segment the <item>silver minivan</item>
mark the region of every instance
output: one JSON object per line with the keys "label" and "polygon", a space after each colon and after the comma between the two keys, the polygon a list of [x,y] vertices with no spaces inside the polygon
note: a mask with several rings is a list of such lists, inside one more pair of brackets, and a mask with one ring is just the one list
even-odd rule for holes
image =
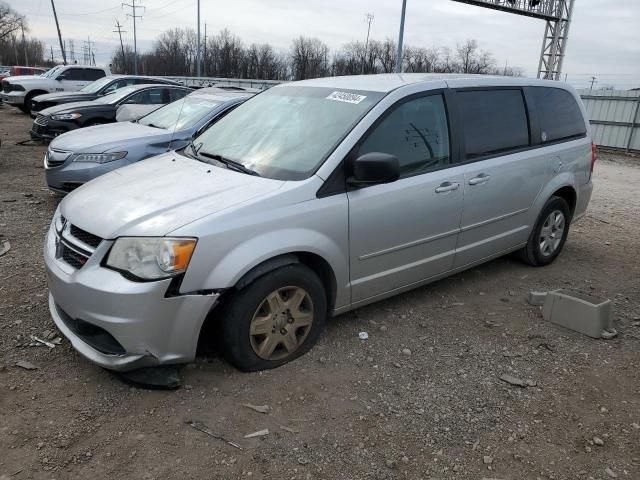
{"label": "silver minivan", "polygon": [[167,153],[106,174],[69,194],[60,204],[46,238],[45,257],[50,289],[50,308],[54,321],[81,354],[105,368],[120,370],[194,360],[198,344],[219,343],[228,361],[244,371],[273,368],[304,354],[317,341],[327,318],[425,284],[514,251],[534,267],[548,265],[561,253],[571,223],[584,216],[592,191],[591,179],[595,155],[584,110],[577,94],[563,82],[453,75],[394,74],[316,79],[276,86],[243,103],[180,151]]}

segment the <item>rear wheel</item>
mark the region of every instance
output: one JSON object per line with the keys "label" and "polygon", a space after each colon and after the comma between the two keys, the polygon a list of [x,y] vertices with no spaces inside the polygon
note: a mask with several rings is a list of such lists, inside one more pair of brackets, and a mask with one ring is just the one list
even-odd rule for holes
{"label": "rear wheel", "polygon": [[241,370],[252,371],[274,368],[297,358],[312,348],[323,329],[327,313],[326,293],[323,284],[315,273],[304,265],[296,264],[285,266],[260,277],[238,292],[223,307],[220,315],[222,335],[222,348],[227,360]]}
{"label": "rear wheel", "polygon": [[527,244],[519,253],[522,260],[531,265],[536,266],[544,266],[553,262],[560,253],[566,241],[569,229],[570,217],[570,209],[566,201],[559,197],[553,196],[547,202],[541,212],[531,234]]}

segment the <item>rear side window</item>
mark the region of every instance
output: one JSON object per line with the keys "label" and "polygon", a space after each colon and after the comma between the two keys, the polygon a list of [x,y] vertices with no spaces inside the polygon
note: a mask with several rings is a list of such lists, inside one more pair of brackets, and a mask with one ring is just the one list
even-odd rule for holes
{"label": "rear side window", "polygon": [[562,89],[545,87],[532,87],[530,90],[534,100],[540,121],[541,127],[541,139],[543,143],[583,136],[586,134],[586,128],[582,113],[574,97],[567,91]]}
{"label": "rear side window", "polygon": [[187,95],[190,92],[186,90],[178,89],[171,89],[169,90],[170,94],[170,102],[172,102],[180,99]]}
{"label": "rear side window", "polygon": [[85,69],[84,73],[85,77],[86,80],[93,81],[104,77],[106,73],[102,70],[94,69]]}
{"label": "rear side window", "polygon": [[383,120],[375,127],[361,145],[358,151],[358,156],[368,153],[375,152],[387,153],[395,156],[399,159],[401,178],[428,172],[448,166],[450,162],[448,125],[446,109],[441,94],[411,99],[393,107]]}
{"label": "rear side window", "polygon": [[529,131],[528,120],[522,92],[518,89],[500,90],[459,91],[457,95],[464,132],[467,160],[489,155],[529,146]]}
{"label": "rear side window", "polygon": [[85,77],[83,73],[83,69],[79,68],[72,68],[61,74],[64,75],[64,80],[80,81],[85,80]]}

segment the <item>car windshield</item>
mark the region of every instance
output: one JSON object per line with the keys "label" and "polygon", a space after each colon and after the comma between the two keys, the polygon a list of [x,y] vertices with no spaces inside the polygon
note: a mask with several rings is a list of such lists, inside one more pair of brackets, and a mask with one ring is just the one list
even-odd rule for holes
{"label": "car windshield", "polygon": [[176,101],[158,109],[142,118],[137,122],[143,125],[169,130],[180,130],[192,127],[215,108],[222,103],[221,100],[216,100],[197,96],[191,97],[187,96],[180,100]]}
{"label": "car windshield", "polygon": [[113,81],[113,78],[108,77],[104,77],[91,83],[82,88],[80,91],[87,93],[96,93],[106,85]]}
{"label": "car windshield", "polygon": [[274,87],[249,100],[216,123],[193,142],[201,156],[220,156],[239,163],[265,177],[284,180],[297,180],[308,178],[322,164],[337,145],[366,112],[383,97],[384,93],[287,85]]}
{"label": "car windshield", "polygon": [[121,100],[130,94],[136,92],[140,88],[137,86],[127,86],[129,87],[124,87],[117,90],[112,93],[106,95],[95,100],[95,102],[106,104],[114,104]]}
{"label": "car windshield", "polygon": [[42,76],[47,78],[51,78],[58,72],[62,69],[62,66],[57,66],[52,68],[43,74],[42,75]]}

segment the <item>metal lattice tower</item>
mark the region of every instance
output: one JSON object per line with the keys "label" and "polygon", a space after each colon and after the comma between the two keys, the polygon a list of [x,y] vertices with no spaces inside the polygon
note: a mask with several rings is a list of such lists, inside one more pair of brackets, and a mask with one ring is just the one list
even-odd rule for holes
{"label": "metal lattice tower", "polygon": [[566,51],[570,24],[575,0],[452,0],[458,2],[507,12],[539,19],[546,21],[546,25],[540,57],[538,72],[538,78],[552,79],[559,80]]}

